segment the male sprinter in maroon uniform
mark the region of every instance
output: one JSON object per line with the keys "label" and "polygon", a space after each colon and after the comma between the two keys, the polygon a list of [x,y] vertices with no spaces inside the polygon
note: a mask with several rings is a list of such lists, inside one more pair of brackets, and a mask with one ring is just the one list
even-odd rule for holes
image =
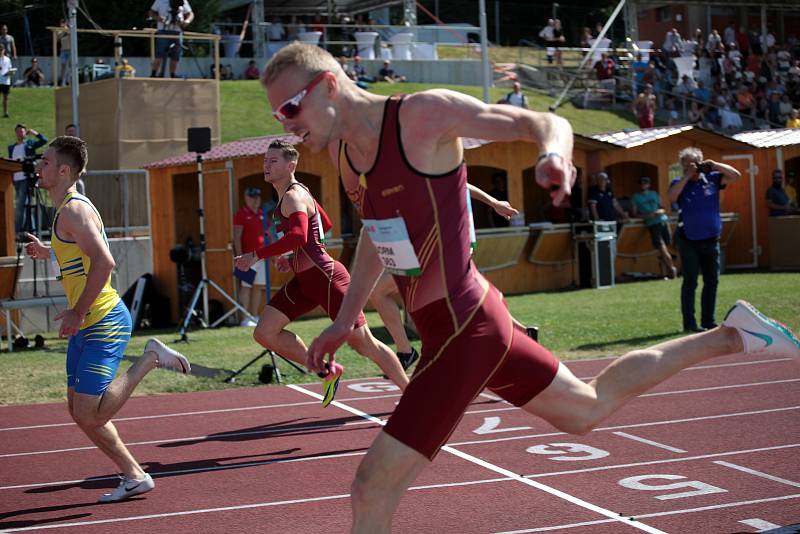
{"label": "male sprinter in maroon uniform", "polygon": [[[254,332],[254,339],[260,344],[297,363],[306,364],[306,346],[298,336],[284,328],[292,321],[320,305],[334,321],[350,281],[346,268],[328,255],[322,243],[323,235],[331,226],[330,220],[305,186],[296,180],[294,174],[299,156],[297,150],[288,142],[277,140],[271,143],[264,160],[265,180],[275,188],[280,198],[274,212],[280,220],[279,230],[284,235],[274,243],[253,252],[236,257],[236,268],[246,271],[259,259],[277,256],[280,268],[293,270],[294,276],[270,301],[263,309]],[[409,381],[400,363],[389,348],[372,336],[363,313],[358,313],[345,340],[359,353],[373,360],[390,379],[403,390]],[[328,368],[316,370],[322,372],[325,389],[323,406],[327,406],[333,399],[343,367],[331,360]],[[286,260],[285,253],[293,253],[290,259]]]}
{"label": "male sprinter in maroon uniform", "polygon": [[715,356],[767,350],[800,358],[800,342],[786,329],[739,300],[720,327],[625,354],[613,362],[588,384],[578,379],[543,347],[514,326],[497,290],[480,276],[470,258],[466,200],[466,173],[461,136],[502,141],[530,141],[537,183],[546,188],[558,186],[552,194],[557,205],[570,193],[576,170],[571,161],[573,136],[569,122],[555,115],[502,105],[488,105],[466,95],[442,89],[388,98],[361,90],[347,78],[336,60],[320,47],[292,43],[272,57],[262,78],[273,112],[287,131],[300,136],[311,150],[328,149],[335,163],[342,159],[342,184],[364,217],[364,232],[355,256],[352,280],[336,321],[309,346],[308,366],[322,371],[324,355],[331,355],[348,338],[377,278],[386,266],[404,275],[395,278],[405,304],[419,330],[423,353],[410,383],[396,409],[362,461],[352,487],[353,533],[390,533],[392,516],[405,490],[448,439],[472,399],[485,388],[564,431],[585,434],[629,400],[686,367]]}

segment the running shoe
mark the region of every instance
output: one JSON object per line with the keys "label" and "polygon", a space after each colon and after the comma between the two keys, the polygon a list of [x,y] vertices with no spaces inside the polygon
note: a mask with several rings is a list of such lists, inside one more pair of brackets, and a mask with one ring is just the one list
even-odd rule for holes
{"label": "running shoe", "polygon": [[412,347],[410,352],[404,353],[398,352],[396,354],[402,366],[403,370],[407,370],[412,365],[419,359],[419,355],[417,351]]}
{"label": "running shoe", "polygon": [[155,338],[151,338],[146,344],[144,351],[157,353],[157,367],[159,368],[172,370],[184,374],[189,374],[191,370],[190,364],[187,358],[181,354],[167,346]]}
{"label": "running shoe", "polygon": [[535,326],[530,326],[532,327],[527,327],[525,328],[526,332],[526,335],[533,340],[538,342],[539,332],[539,328]]}
{"label": "running shoe", "polygon": [[133,496],[142,494],[154,490],[155,484],[150,474],[145,473],[145,477],[140,480],[130,478],[122,476],[118,486],[112,492],[102,495],[98,500],[99,503],[108,503],[121,501],[129,498]]}
{"label": "running shoe", "polygon": [[744,353],[766,352],[800,358],[800,340],[791,331],[788,327],[764,315],[749,303],[739,299],[726,315],[722,325],[735,328],[739,331],[744,347]]}
{"label": "running shoe", "polygon": [[318,373],[323,381],[323,391],[322,408],[327,407],[334,399],[342,375],[344,370],[343,366],[337,363],[333,363],[333,370],[331,370],[330,365],[326,363],[326,367],[328,370],[327,374]]}

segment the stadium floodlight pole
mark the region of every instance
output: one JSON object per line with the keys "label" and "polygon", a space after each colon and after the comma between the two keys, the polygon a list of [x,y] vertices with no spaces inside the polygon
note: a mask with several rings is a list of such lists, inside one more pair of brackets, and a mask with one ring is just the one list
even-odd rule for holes
{"label": "stadium floodlight pole", "polygon": [[487,25],[486,9],[485,0],[479,0],[480,39],[481,41],[481,55],[483,86],[483,98],[485,103],[490,103],[491,70],[489,65],[488,50]]}
{"label": "stadium floodlight pole", "polygon": [[68,0],[67,4],[69,16],[70,40],[70,62],[71,78],[70,85],[71,89],[72,111],[72,123],[76,126],[77,134],[80,137],[79,96],[78,69],[77,21],[76,13],[78,0]]}
{"label": "stadium floodlight pole", "polygon": [[621,0],[614,10],[598,35],[588,53],[584,56],[575,73],[564,88],[556,101],[549,108],[550,112],[555,112],[557,108],[561,105],[566,95],[571,88],[578,75],[589,59],[593,56],[595,51],[599,46],[602,40],[624,6],[627,0]]}

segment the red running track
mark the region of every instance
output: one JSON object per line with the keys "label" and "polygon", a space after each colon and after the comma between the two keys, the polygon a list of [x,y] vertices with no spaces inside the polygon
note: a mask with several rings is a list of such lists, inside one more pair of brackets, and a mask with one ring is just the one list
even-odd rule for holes
{"label": "red running track", "polygon": [[[445,449],[403,498],[394,522],[394,532],[566,532],[600,534],[626,532],[712,533],[765,532],[800,523],[800,364],[781,358],[732,356],[689,369],[630,403],[588,436],[569,436],[486,393],[475,400]],[[117,483],[114,468],[68,418],[64,404],[0,407],[0,531],[117,532],[298,532],[346,532],[349,528],[349,485],[355,469],[400,396],[396,388],[383,379],[343,381],[335,404],[324,410],[319,407],[320,386],[271,387],[132,398],[114,421],[131,452],[156,479],[155,491],[123,503],[99,505],[94,501]],[[609,363],[609,359],[567,363],[579,377],[589,378]]]}

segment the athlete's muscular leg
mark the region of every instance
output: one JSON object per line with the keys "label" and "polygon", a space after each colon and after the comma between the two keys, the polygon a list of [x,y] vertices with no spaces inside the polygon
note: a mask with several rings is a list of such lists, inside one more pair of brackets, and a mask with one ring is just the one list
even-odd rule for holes
{"label": "athlete's muscular leg", "polygon": [[711,358],[741,352],[743,348],[739,333],[734,328],[718,327],[705,332],[669,341],[644,349],[632,351],[615,360],[588,384],[576,378],[564,364],[560,365],[556,376],[548,387],[523,407],[527,412],[540,416],[562,431],[579,434],[584,434],[590,431],[627,401],[660,383],[685,368]]}
{"label": "athlete's muscular leg", "polygon": [[431,462],[424,456],[382,431],[373,443],[358,469],[351,491],[351,500],[353,511],[352,533],[374,534],[390,533],[393,514],[399,503],[401,496],[417,476]]}
{"label": "athlete's muscular leg", "polygon": [[73,388],[68,388],[68,409],[73,419],[87,436],[119,469],[128,478],[140,479],[146,474],[121,440],[113,423],[108,421],[99,425],[94,422],[94,414],[102,397],[75,393]]}
{"label": "athlete's muscular leg", "polygon": [[266,305],[261,312],[258,323],[253,334],[254,339],[262,346],[275,352],[281,356],[301,365],[305,365],[307,348],[303,341],[294,333],[284,328],[291,322],[286,315],[272,306]]}
{"label": "athlete's muscular leg", "polygon": [[394,299],[393,295],[397,293],[397,287],[391,275],[384,272],[374,287],[370,296],[370,301],[380,317],[390,334],[396,345],[397,351],[401,353],[407,353],[411,352],[412,348],[406,333],[402,320],[402,316],[400,307]]}
{"label": "athlete's muscular leg", "polygon": [[398,359],[390,348],[374,337],[366,324],[365,324],[353,330],[347,341],[350,346],[357,352],[362,355],[369,358],[379,366],[385,375],[389,377],[401,390],[405,390],[409,380]]}

